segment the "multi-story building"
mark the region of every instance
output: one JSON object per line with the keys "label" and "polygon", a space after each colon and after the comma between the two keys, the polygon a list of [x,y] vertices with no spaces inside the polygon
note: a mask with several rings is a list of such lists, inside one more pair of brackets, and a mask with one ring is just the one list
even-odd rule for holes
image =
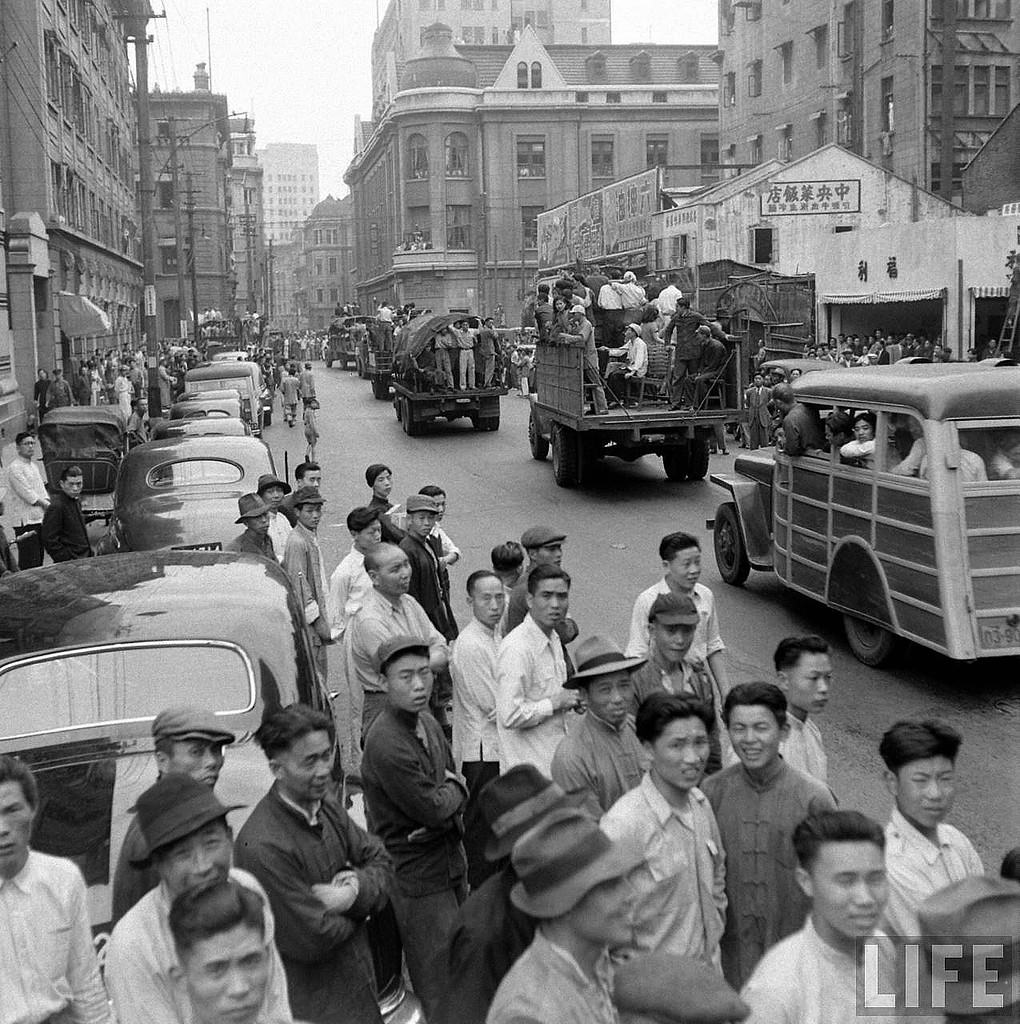
{"label": "multi-story building", "polygon": [[270,240],[268,255],[270,270],[272,326],[289,330],[305,330],[308,326],[307,292],[303,229],[299,227],[292,230],[289,240],[277,245]]}
{"label": "multi-story building", "polygon": [[[150,96],[150,111],[153,127],[153,164],[155,184],[153,211],[157,250],[156,263],[157,324],[163,338],[180,337],[183,329],[193,334],[193,310],[199,314],[210,308],[227,315],[234,309],[236,281],[232,265],[233,248],[232,197],[228,176],[232,165],[231,136],[227,96],[211,92],[205,63],[196,66],[193,91],[153,92]],[[176,148],[176,188],[171,149]],[[178,230],[183,243],[178,253]]]}
{"label": "multi-story building", "polygon": [[232,162],[229,177],[233,214],[232,252],[236,283],[236,313],[268,312],[267,268],[264,235],[263,200],[263,169],[255,155],[255,125],[253,119],[243,117],[230,119]]}
{"label": "multi-story building", "polygon": [[[1017,100],[1017,73],[1020,66],[1020,24],[1010,0],[951,0],[905,0],[719,0],[720,132],[723,163],[755,165],[773,157],[788,161],[833,141],[920,185],[948,196],[959,194],[961,171]],[[942,184],[942,136],[952,138],[953,181]]]}
{"label": "multi-story building", "polygon": [[295,229],[299,229],[319,200],[319,164],[317,147],[311,144],[289,143],[274,143],[256,151],[256,156],[263,171],[263,201],[265,224],[265,237],[276,245],[289,244]]}
{"label": "multi-story building", "polygon": [[424,55],[406,64],[398,92],[366,140],[361,122],[354,157],[345,175],[354,202],[356,286],[362,309],[373,309],[382,298],[437,309],[514,307],[537,264],[537,216],[542,210],[649,167],[665,166],[672,186],[695,186],[718,176],[717,73],[711,47],[543,45],[533,29],[525,27],[517,46],[454,47],[450,28],[438,23],[427,30]]}
{"label": "multi-story building", "polygon": [[[110,0],[4,0],[0,5],[0,41],[3,51],[0,97],[0,148],[4,164],[1,205],[6,209],[11,331],[13,335],[13,369],[0,363],[0,393],[9,394],[14,381],[30,394],[37,371],[63,365],[90,352],[138,341],[142,278],[136,209],[134,144],[136,125],[126,50],[117,17],[120,5]],[[0,420],[9,414],[10,400],[0,399]]]}
{"label": "multi-story building", "polygon": [[351,273],[353,257],[353,199],[348,195],[339,200],[329,195],[316,206],[305,222],[303,229],[305,307],[308,318],[307,326],[313,330],[324,330],[328,327],[336,306],[355,299]]}
{"label": "multi-story building", "polygon": [[13,336],[10,326],[10,309],[7,282],[7,246],[6,219],[2,201],[2,166],[0,166],[0,426],[6,435],[14,436],[20,423],[26,407],[25,399],[20,392],[14,370],[14,357]]}
{"label": "multi-story building", "polygon": [[422,55],[426,28],[437,20],[450,25],[456,43],[466,45],[513,45],[526,27],[531,26],[543,44],[606,45],[611,43],[611,0],[389,0],[384,16],[374,35],[372,53],[373,97],[373,117],[378,117],[395,94],[406,63]]}

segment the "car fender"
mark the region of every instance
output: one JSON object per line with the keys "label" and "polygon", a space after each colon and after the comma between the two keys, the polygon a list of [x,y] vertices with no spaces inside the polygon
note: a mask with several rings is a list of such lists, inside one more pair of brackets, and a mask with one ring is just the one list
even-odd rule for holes
{"label": "car fender", "polygon": [[759,488],[756,482],[727,474],[714,474],[709,477],[711,482],[729,492],[733,499],[742,538],[749,562],[756,570],[769,570],[773,569],[772,554],[772,541],[769,518],[761,498]]}
{"label": "car fender", "polygon": [[826,603],[838,611],[856,616],[898,633],[898,627],[890,596],[888,582],[884,570],[871,547],[862,537],[848,536],[839,541],[831,558],[826,587]]}

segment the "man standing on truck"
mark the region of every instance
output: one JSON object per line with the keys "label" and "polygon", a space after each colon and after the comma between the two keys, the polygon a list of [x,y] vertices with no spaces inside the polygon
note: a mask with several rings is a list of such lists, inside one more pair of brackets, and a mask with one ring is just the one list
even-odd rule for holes
{"label": "man standing on truck", "polygon": [[493,385],[497,344],[497,336],[495,332],[495,320],[491,317],[487,317],[484,321],[478,336],[478,349],[477,356],[479,364],[478,371],[479,386],[485,388]]}
{"label": "man standing on truck", "polygon": [[585,384],[592,385],[592,394],[595,414],[599,415],[608,414],[608,406],[605,391],[602,385],[598,362],[598,357],[594,341],[594,333],[592,325],[587,319],[583,305],[576,305],[571,308],[568,322],[572,333],[562,335],[563,340],[569,344],[583,349],[583,363]]}
{"label": "man standing on truck", "polygon": [[475,388],[475,361],[474,354],[475,338],[466,321],[462,321],[457,327],[457,340],[459,351],[459,384],[461,391]]}
{"label": "man standing on truck", "polygon": [[684,297],[677,300],[676,312],[667,326],[663,338],[666,345],[673,344],[673,336],[676,332],[675,348],[669,382],[671,409],[691,411],[693,404],[693,394],[687,378],[698,372],[702,354],[702,342],[697,333],[699,327],[707,327],[711,336],[724,343],[728,338],[719,328],[712,325],[704,315],[690,308],[690,300]]}

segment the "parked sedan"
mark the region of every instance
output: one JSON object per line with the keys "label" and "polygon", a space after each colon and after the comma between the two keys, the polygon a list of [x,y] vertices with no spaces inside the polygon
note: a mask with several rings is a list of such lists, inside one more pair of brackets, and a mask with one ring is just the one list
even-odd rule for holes
{"label": "parked sedan", "polygon": [[237,498],[256,489],[259,476],[276,472],[268,446],[254,437],[200,436],[157,440],[135,447],[124,459],[117,479],[113,514],[109,529],[98,545],[98,553],[154,550],[164,548],[217,550],[242,531],[235,523],[238,513]]}

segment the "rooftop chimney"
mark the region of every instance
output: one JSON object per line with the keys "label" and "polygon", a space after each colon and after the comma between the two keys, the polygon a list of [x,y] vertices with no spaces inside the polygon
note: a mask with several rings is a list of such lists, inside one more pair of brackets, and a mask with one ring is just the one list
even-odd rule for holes
{"label": "rooftop chimney", "polygon": [[210,92],[210,76],[207,70],[207,63],[201,62],[196,65],[194,76],[194,84],[196,92]]}

